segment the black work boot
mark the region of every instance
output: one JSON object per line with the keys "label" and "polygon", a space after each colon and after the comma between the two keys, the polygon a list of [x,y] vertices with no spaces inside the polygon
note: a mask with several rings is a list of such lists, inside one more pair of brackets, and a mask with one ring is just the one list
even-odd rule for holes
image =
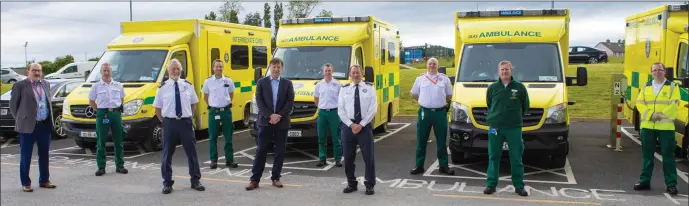
{"label": "black work boot", "polygon": [[97,176],[101,176],[105,174],[106,173],[105,169],[101,169],[103,168],[100,169],[99,168],[95,174]]}

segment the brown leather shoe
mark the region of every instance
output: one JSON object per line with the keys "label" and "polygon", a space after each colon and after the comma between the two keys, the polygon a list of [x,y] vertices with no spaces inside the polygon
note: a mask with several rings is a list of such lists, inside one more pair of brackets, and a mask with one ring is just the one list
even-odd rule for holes
{"label": "brown leather shoe", "polygon": [[272,183],[272,185],[278,188],[282,188],[283,187],[282,183],[278,180],[273,180]]}
{"label": "brown leather shoe", "polygon": [[48,188],[53,189],[51,188],[56,188],[57,186],[49,182],[44,182],[46,183],[41,183],[40,186],[42,188]]}
{"label": "brown leather shoe", "polygon": [[259,181],[253,181],[253,180],[244,188],[247,190],[253,190],[259,188]]}
{"label": "brown leather shoe", "polygon": [[24,192],[33,192],[33,190],[31,186],[22,186]]}

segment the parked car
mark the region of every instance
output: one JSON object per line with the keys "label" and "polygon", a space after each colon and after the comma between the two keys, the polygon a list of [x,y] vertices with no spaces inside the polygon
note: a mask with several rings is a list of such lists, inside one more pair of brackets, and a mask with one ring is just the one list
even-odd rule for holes
{"label": "parked car", "polygon": [[45,76],[45,79],[84,79],[85,72],[92,70],[97,62],[95,61],[89,61],[87,62],[76,62],[68,64],[64,66],[58,70],[52,73]]}
{"label": "parked car", "polygon": [[[50,83],[51,87],[50,95],[52,96],[52,105],[54,121],[53,122],[53,135],[61,139],[67,137],[66,133],[63,131],[61,122],[63,105],[62,104],[64,99],[71,91],[80,86],[84,81],[81,79],[52,79],[47,81]],[[9,103],[11,96],[11,89],[0,96],[0,135],[5,137],[12,136],[16,136],[17,134],[14,130],[15,126],[15,122],[9,110]]]}
{"label": "parked car", "polygon": [[578,63],[595,64],[599,62],[603,62],[608,63],[608,57],[607,52],[590,47],[582,46],[573,46],[569,48],[569,63]]}
{"label": "parked car", "polygon": [[17,73],[13,70],[8,68],[2,68],[0,71],[0,77],[1,83],[12,84],[18,81],[20,81],[26,79],[27,77],[23,75]]}

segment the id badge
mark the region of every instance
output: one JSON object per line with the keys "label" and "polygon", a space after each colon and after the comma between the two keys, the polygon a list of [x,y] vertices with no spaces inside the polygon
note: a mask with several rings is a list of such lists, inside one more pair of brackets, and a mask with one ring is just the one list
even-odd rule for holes
{"label": "id badge", "polygon": [[221,119],[219,115],[215,115],[215,120],[220,120]]}
{"label": "id badge", "polygon": [[109,119],[105,118],[104,117],[103,122],[104,124],[108,124],[109,123]]}
{"label": "id badge", "polygon": [[495,128],[490,128],[489,131],[490,134],[497,135],[497,129]]}

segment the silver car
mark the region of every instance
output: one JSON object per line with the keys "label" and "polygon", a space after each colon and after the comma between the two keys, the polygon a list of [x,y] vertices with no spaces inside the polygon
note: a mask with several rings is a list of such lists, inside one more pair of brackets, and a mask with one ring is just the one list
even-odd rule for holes
{"label": "silver car", "polygon": [[14,70],[4,68],[0,70],[0,79],[1,83],[8,84],[12,84],[18,81],[20,81],[26,79],[27,77],[23,75],[21,75],[15,72]]}

